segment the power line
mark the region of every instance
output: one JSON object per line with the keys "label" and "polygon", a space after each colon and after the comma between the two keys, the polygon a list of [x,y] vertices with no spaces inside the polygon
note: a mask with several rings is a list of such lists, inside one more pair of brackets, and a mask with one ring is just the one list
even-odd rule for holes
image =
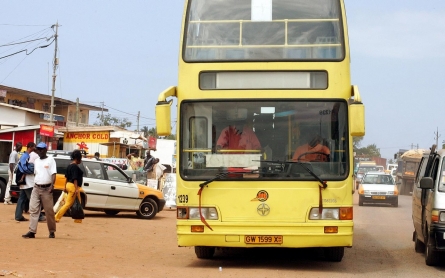
{"label": "power line", "polygon": [[33,53],[36,49],[41,48],[45,48],[51,45],[55,40],[54,38],[52,42],[47,45],[42,46],[34,48],[31,52],[28,53],[28,49],[24,49],[8,55],[1,57],[0,58],[1,59],[3,59],[20,53],[26,51],[26,55],[29,55]]}
{"label": "power line", "polygon": [[48,26],[46,25],[27,25],[11,24],[0,24],[0,26],[8,26],[23,27],[35,27],[44,26]]}
{"label": "power line", "polygon": [[43,38],[38,38],[33,40],[23,41],[24,42],[11,43],[3,45],[0,45],[0,47],[10,46],[15,45],[31,42],[45,39],[46,40],[48,41],[53,37],[55,36],[51,36],[50,38],[42,37]]}

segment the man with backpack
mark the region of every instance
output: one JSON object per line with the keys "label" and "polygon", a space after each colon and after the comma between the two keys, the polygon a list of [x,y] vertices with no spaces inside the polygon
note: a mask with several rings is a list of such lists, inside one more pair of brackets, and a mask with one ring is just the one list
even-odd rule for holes
{"label": "man with backpack", "polygon": [[17,202],[16,210],[15,215],[15,219],[17,222],[28,221],[23,215],[23,211],[25,203],[29,200],[33,189],[34,164],[33,163],[38,156],[34,151],[36,146],[34,142],[29,142],[27,145],[27,149],[20,158],[17,166],[16,177],[16,184],[20,186],[20,195]]}

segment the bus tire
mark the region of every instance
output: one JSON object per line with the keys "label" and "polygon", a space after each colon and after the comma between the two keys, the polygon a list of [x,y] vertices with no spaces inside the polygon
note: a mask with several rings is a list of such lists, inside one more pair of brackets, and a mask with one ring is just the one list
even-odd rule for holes
{"label": "bus tire", "polygon": [[195,253],[198,259],[211,259],[213,256],[215,252],[215,247],[201,246],[195,246]]}
{"label": "bus tire", "polygon": [[363,206],[363,199],[360,195],[359,198],[359,206]]}
{"label": "bus tire", "polygon": [[325,259],[332,262],[341,262],[344,255],[344,247],[326,247],[328,248],[324,248],[324,251]]}

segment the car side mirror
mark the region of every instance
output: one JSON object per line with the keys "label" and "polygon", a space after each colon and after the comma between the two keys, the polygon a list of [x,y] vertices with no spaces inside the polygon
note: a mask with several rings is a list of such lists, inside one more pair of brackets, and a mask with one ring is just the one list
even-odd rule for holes
{"label": "car side mirror", "polygon": [[434,189],[434,182],[432,178],[430,177],[423,177],[420,181],[420,188],[423,189]]}

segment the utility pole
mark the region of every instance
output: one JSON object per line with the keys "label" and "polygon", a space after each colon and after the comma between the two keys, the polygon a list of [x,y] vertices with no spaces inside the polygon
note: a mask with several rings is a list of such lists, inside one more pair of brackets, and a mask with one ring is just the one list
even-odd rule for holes
{"label": "utility pole", "polygon": [[79,124],[79,113],[80,115],[79,110],[79,98],[76,98],[76,126],[80,125]]}
{"label": "utility pole", "polygon": [[140,111],[138,111],[137,118],[137,133],[139,133],[139,123],[140,115]]}
{"label": "utility pole", "polygon": [[101,104],[102,111],[101,116],[101,125],[100,123],[101,126],[104,125],[103,120],[104,122],[103,114],[104,106],[104,102],[100,102]]}
{"label": "utility pole", "polygon": [[56,71],[58,64],[57,52],[58,40],[58,21],[56,24],[52,26],[52,28],[55,27],[55,34],[54,38],[55,42],[55,48],[53,66],[52,86],[52,92],[50,110],[50,123],[53,124],[54,124],[53,113],[54,115],[54,101],[55,93]]}
{"label": "utility pole", "polygon": [[435,133],[435,136],[436,146],[438,146],[438,141],[439,137],[441,137],[440,133],[439,135],[438,132],[438,126],[437,129]]}

